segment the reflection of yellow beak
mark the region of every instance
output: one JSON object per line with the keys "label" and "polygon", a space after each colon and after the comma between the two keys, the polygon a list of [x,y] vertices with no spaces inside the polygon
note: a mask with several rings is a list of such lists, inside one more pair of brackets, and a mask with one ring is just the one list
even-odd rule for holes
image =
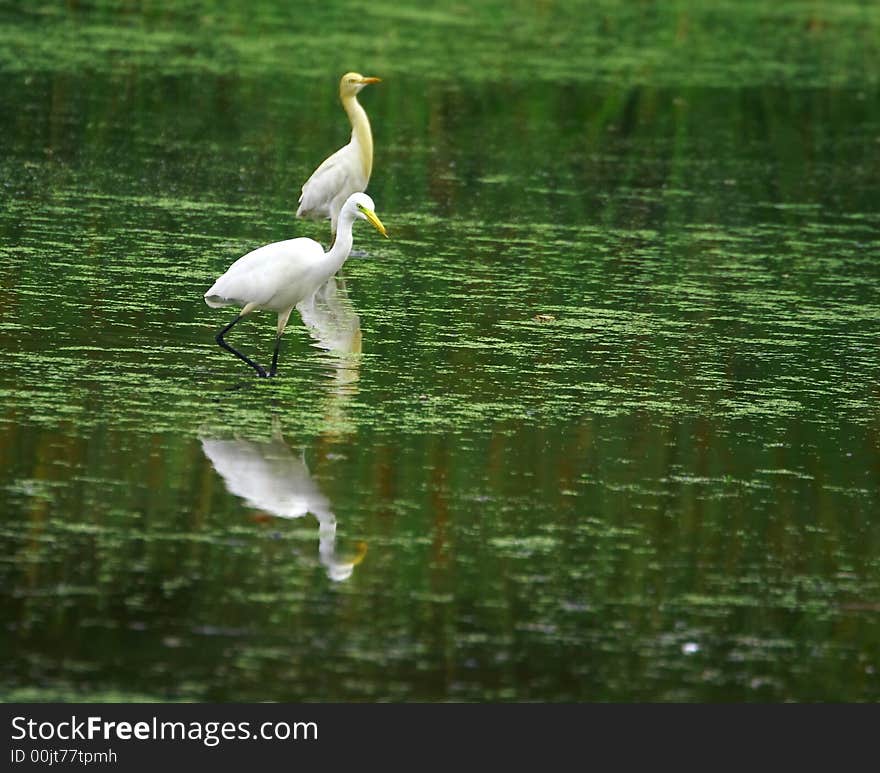
{"label": "reflection of yellow beak", "polygon": [[361,83],[365,85],[370,84],[377,83],[381,82],[381,78],[375,77],[362,77]]}
{"label": "reflection of yellow beak", "polygon": [[367,542],[359,541],[356,546],[357,553],[351,562],[353,566],[357,566],[364,558],[367,552]]}
{"label": "reflection of yellow beak", "polygon": [[388,239],[388,235],[384,226],[375,213],[371,210],[358,204],[358,207],[372,225],[384,236]]}

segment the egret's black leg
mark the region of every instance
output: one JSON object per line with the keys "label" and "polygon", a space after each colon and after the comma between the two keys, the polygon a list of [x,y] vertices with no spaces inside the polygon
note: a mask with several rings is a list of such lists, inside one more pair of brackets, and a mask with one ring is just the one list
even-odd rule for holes
{"label": "egret's black leg", "polygon": [[[242,315],[238,315],[229,324],[219,331],[216,337],[217,343],[223,348],[245,362],[256,370],[259,376],[265,378],[267,374],[264,368],[241,352],[237,350],[227,343],[223,337],[236,323],[242,319]],[[276,357],[277,355],[277,346],[276,348]]]}
{"label": "egret's black leg", "polygon": [[277,369],[277,364],[279,356],[281,340],[281,336],[280,334],[276,336],[276,340],[271,367],[268,373],[268,377],[275,377]]}
{"label": "egret's black leg", "polygon": [[281,338],[293,308],[292,306],[290,309],[280,311],[278,315],[278,322],[275,345],[271,367],[268,376],[273,377],[276,375],[281,343]]}

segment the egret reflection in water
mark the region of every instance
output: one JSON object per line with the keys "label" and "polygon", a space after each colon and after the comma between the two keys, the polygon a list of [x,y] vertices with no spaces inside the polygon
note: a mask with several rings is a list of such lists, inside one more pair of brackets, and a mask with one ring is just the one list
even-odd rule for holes
{"label": "egret reflection in water", "polygon": [[340,389],[347,394],[353,394],[354,390],[348,388],[358,380],[362,340],[360,320],[348,295],[344,279],[334,275],[317,291],[313,303],[301,313],[303,322],[314,340],[312,345],[328,352],[324,360],[333,367],[334,391]]}
{"label": "egret reflection in water", "polygon": [[348,295],[344,279],[334,276],[317,292],[313,303],[303,315],[303,322],[313,340],[312,346],[322,350],[318,358],[330,380],[322,383],[326,396],[323,406],[323,428],[322,437],[332,441],[353,430],[347,416],[347,407],[357,393],[362,355],[362,334],[359,317]]}
{"label": "egret reflection in water", "polygon": [[[203,450],[231,494],[240,497],[250,506],[270,515],[285,518],[298,518],[312,513],[317,519],[319,526],[319,557],[331,580],[342,581],[349,578],[366,553],[366,543],[360,543],[354,555],[342,556],[336,552],[336,519],[329,501],[312,477],[304,458],[305,452],[297,456],[282,436],[280,417],[276,411],[272,417],[272,435],[270,440],[226,439],[203,432],[201,440]],[[355,385],[359,377],[361,342],[360,321],[347,296],[343,280],[333,277],[319,290],[312,309],[304,320],[316,347],[325,350],[324,362],[331,367],[329,383],[322,384],[328,395],[324,418],[327,436],[334,438],[344,424],[344,404],[356,391]]]}
{"label": "egret reflection in water", "polygon": [[366,553],[366,546],[362,542],[354,556],[341,557],[336,550],[336,537],[337,523],[328,499],[320,490],[310,473],[304,459],[297,457],[279,433],[269,441],[255,441],[239,439],[226,440],[203,437],[201,442],[204,453],[222,478],[229,492],[244,499],[249,506],[273,516],[288,518],[296,518],[311,514],[317,518],[319,526],[319,557],[331,580],[341,581],[349,578]]}

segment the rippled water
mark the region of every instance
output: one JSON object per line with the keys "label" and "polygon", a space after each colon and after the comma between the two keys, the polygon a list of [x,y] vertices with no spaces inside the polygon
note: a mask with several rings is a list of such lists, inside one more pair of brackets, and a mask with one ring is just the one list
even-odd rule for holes
{"label": "rippled water", "polygon": [[[135,14],[124,3],[22,4],[1,10],[0,213],[0,461],[0,693],[6,698],[81,700],[874,701],[880,697],[880,424],[879,111],[880,14],[869,4],[787,2],[657,6],[604,0],[587,16],[579,4],[369,5],[369,35],[346,3],[305,5],[294,20],[285,3],[168,4]],[[285,335],[278,379],[262,381],[212,340],[233,312],[207,308],[202,293],[235,258],[261,244],[302,234],[326,240],[326,226],[293,219],[299,185],[348,135],[334,91],[339,73],[353,67],[384,78],[361,95],[374,127],[376,158],[370,192],[391,239],[356,226],[357,250],[305,325],[295,314]],[[264,363],[272,356],[274,317],[257,313],[235,328],[235,343]]]}

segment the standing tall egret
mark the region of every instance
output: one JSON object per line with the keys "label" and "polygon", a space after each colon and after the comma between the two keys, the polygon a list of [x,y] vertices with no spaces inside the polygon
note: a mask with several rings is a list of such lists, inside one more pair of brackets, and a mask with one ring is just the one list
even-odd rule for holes
{"label": "standing tall egret", "polygon": [[[281,337],[293,308],[308,311],[313,303],[316,291],[341,268],[350,253],[353,242],[352,230],[355,219],[367,220],[387,238],[386,229],[374,212],[375,205],[370,197],[363,193],[355,193],[348,198],[339,213],[336,237],[330,250],[325,253],[319,242],[302,237],[269,244],[252,251],[235,261],[205,294],[205,301],[212,309],[233,305],[242,307],[240,313],[216,335],[216,340],[219,345],[254,368],[261,377],[274,376],[277,368]],[[277,333],[271,368],[268,373],[262,366],[228,344],[223,337],[237,322],[253,311],[261,309],[275,311],[278,315]]]}
{"label": "standing tall egret", "polygon": [[352,193],[365,191],[371,175],[373,156],[373,142],[370,123],[366,113],[357,100],[357,94],[368,84],[380,82],[380,78],[363,76],[355,71],[341,76],[339,92],[341,101],[352,126],[351,141],[323,161],[303,186],[296,216],[317,219],[329,218],[331,222],[331,239],[335,238],[339,214],[345,202]]}

